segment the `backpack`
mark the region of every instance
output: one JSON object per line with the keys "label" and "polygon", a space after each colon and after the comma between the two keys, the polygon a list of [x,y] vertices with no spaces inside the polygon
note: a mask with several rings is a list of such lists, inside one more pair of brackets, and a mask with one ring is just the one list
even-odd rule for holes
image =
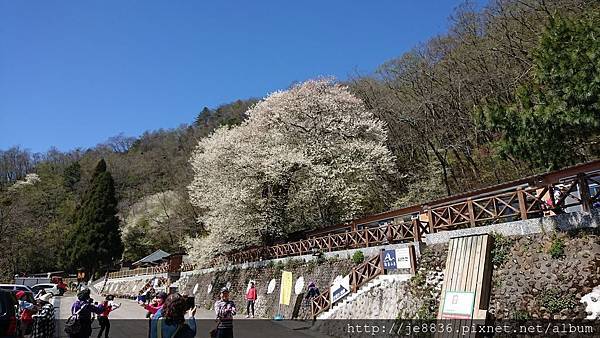
{"label": "backpack", "polygon": [[70,316],[67,320],[64,325],[64,330],[67,334],[72,335],[77,335],[81,330],[81,323],[79,317],[79,313],[88,305],[86,304],[81,308],[74,314]]}

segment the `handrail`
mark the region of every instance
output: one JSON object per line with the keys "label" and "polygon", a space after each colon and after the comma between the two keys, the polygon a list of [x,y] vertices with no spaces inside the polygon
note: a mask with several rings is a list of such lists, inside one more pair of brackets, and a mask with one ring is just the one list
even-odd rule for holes
{"label": "handrail", "polygon": [[[350,288],[352,293],[355,293],[361,287],[376,277],[386,272],[383,263],[383,249],[378,254],[371,257],[362,263],[352,268],[350,275]],[[314,297],[311,302],[311,307],[313,318],[315,318],[320,314],[330,309],[333,305],[331,297],[331,286],[318,296]]]}

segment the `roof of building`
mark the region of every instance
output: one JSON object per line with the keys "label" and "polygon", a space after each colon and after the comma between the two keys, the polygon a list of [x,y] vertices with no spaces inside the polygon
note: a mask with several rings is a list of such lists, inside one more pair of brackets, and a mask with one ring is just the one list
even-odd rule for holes
{"label": "roof of building", "polygon": [[169,256],[170,256],[170,254],[160,249],[159,249],[147,256],[131,264],[133,265],[152,264],[162,260],[163,259]]}

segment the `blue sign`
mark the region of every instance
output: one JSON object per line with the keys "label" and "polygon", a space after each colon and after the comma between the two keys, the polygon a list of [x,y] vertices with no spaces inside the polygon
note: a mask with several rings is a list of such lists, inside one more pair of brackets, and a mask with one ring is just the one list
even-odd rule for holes
{"label": "blue sign", "polygon": [[385,250],[384,253],[384,259],[383,264],[385,269],[390,270],[396,270],[397,268],[396,250]]}

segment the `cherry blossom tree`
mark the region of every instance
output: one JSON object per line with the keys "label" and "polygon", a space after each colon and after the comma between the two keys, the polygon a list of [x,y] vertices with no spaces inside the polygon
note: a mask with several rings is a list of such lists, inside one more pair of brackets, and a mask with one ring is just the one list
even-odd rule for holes
{"label": "cherry blossom tree", "polygon": [[188,188],[192,204],[204,211],[199,219],[207,226],[208,236],[189,239],[188,244],[191,253],[197,260],[255,245],[270,244],[296,231],[338,224],[366,213],[380,211],[388,207],[394,197],[388,183],[394,174],[393,158],[385,144],[387,136],[384,123],[373,116],[359,99],[353,96],[346,87],[327,79],[318,79],[295,85],[290,90],[275,92],[249,109],[247,120],[237,127],[225,127],[218,129],[209,137],[201,140],[190,161],[194,171],[194,179]]}

